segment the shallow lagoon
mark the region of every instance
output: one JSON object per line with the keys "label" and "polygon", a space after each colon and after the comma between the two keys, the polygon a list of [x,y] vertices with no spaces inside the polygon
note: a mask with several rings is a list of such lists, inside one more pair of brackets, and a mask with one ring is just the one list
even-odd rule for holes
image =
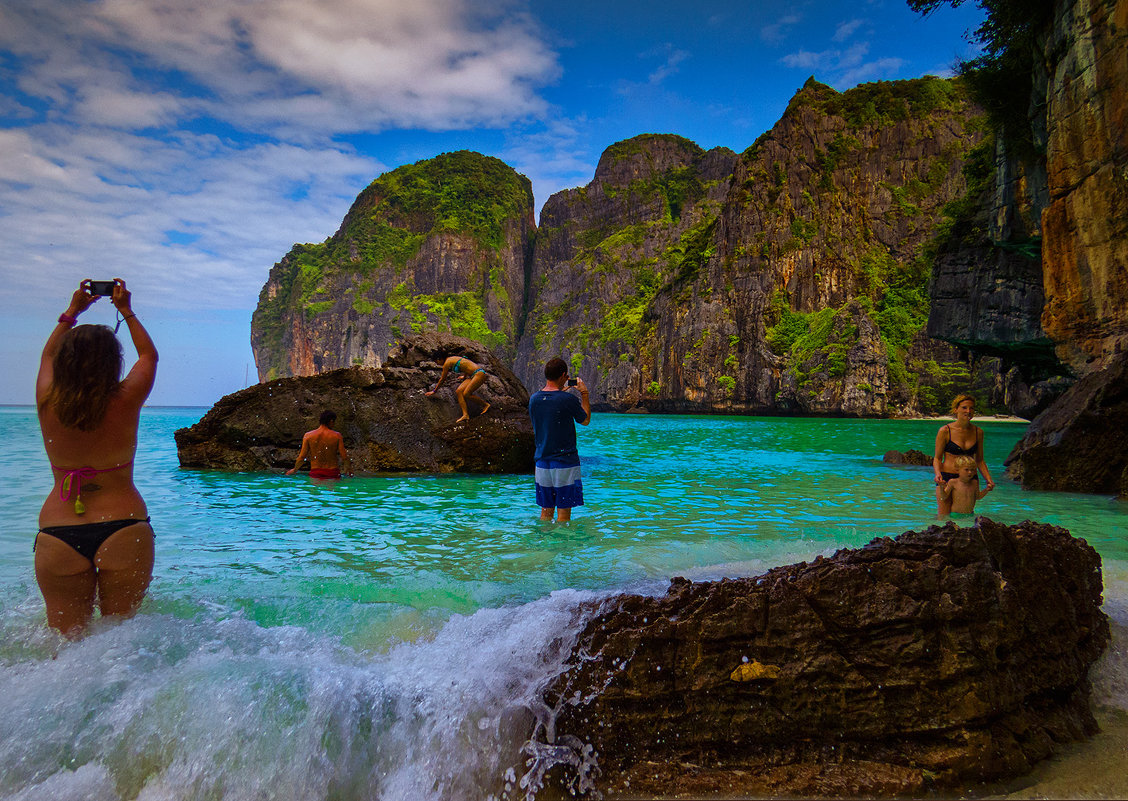
{"label": "shallow lagoon", "polygon": [[[146,409],[135,475],[157,529],[158,555],[152,592],[136,620],[100,628],[79,643],[63,643],[44,629],[42,605],[32,576],[31,543],[49,472],[31,408],[3,408],[0,426],[8,457],[0,468],[0,556],[0,715],[11,723],[0,737],[0,796],[113,799],[259,798],[329,799],[485,797],[525,770],[507,724],[521,715],[582,624],[575,611],[582,600],[621,591],[662,592],[672,575],[700,579],[745,575],[933,523],[932,469],[885,465],[880,457],[888,449],[930,451],[938,422],[725,417],[598,415],[580,435],[587,503],[568,528],[537,522],[530,476],[384,476],[323,483],[271,474],[239,475],[179,470],[172,432],[199,419],[202,409]],[[1128,704],[1128,506],[1105,496],[1026,492],[1003,477],[1002,461],[1025,428],[1021,423],[985,422],[988,461],[999,487],[976,510],[1004,523],[1032,519],[1062,525],[1095,545],[1105,561],[1106,611],[1113,617],[1114,645],[1096,673],[1096,699],[1107,734],[1075,749],[1009,789],[1027,795],[1081,793],[1111,758],[1122,766]],[[1070,759],[1089,760],[1073,784]]]}

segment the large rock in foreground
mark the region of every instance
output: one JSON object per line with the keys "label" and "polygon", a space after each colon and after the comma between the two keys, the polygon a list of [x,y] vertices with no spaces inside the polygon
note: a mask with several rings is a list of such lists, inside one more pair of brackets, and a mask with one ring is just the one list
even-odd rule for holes
{"label": "large rock in foreground", "polygon": [[1006,460],[1007,474],[1031,489],[1113,494],[1128,498],[1128,351],[1113,358],[1106,368],[1090,374],[1074,385],[1048,409],[1036,418]]}
{"label": "large rock in foreground", "polygon": [[[533,471],[533,433],[527,411],[528,393],[516,376],[478,342],[445,334],[432,334],[406,339],[395,348],[382,369],[358,367],[335,370],[315,376],[279,379],[225,396],[196,425],[175,432],[181,467],[252,471],[293,467],[305,432],[315,427],[324,408],[337,412],[336,429],[342,433],[355,473],[392,471],[510,473]],[[479,415],[481,407],[470,400],[471,420],[456,424],[460,411],[453,393],[460,376],[451,376],[433,397],[423,395],[439,379],[439,359],[452,355],[463,355],[485,367],[489,377],[476,393],[492,404],[485,415]]]}
{"label": "large rock in foreground", "polygon": [[621,596],[611,599],[580,636],[568,666],[545,694],[548,707],[525,749],[531,756],[533,785],[547,776],[546,797],[561,787],[619,797],[920,795],[1024,774],[1061,744],[1095,733],[1087,672],[1109,642],[1109,624],[1101,609],[1101,559],[1089,545],[1060,528],[1033,523],[1005,526],[980,517],[972,528],[949,525],[875,540],[864,548],[777,569],[759,577],[697,584],[675,578],[665,597]]}

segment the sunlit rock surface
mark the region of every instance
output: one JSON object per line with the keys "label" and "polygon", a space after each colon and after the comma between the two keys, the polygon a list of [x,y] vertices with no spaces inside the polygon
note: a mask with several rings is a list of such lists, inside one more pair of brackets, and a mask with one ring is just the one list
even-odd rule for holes
{"label": "sunlit rock surface", "polygon": [[1128,101],[1128,0],[1097,0],[1090,2],[1055,2],[1054,24],[1046,39],[1046,67],[1048,75],[1045,99],[1048,132],[1046,154],[1050,202],[1042,218],[1046,308],[1041,322],[1064,360],[1080,373],[1102,365],[1116,353],[1128,347],[1128,139],[1126,135]]}
{"label": "sunlit rock surface", "polygon": [[337,232],[321,243],[297,244],[272,268],[251,321],[251,343],[260,380],[313,374],[350,366],[382,367],[389,348],[406,335],[428,330],[448,331],[474,339],[510,359],[514,350],[525,291],[526,262],[535,230],[530,180],[496,158],[462,150],[397,168],[378,177],[357,197]]}

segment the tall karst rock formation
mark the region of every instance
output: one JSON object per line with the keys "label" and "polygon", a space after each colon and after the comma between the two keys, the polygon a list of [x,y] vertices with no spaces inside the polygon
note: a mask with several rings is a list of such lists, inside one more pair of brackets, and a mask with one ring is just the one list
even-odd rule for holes
{"label": "tall karst rock formation", "polygon": [[[1128,4],[1127,0],[1062,0],[1032,8],[1033,44],[1014,44],[1023,75],[1002,74],[985,90],[1006,100],[985,140],[969,157],[970,192],[954,205],[934,268],[928,334],[966,349],[1000,357],[1008,368],[1008,397],[1017,377],[1030,383],[1061,373],[1083,375],[1102,367],[1128,343],[1128,178]],[[1022,403],[1007,398],[1012,408]]]}
{"label": "tall karst rock formation", "polygon": [[1106,365],[1113,358],[1128,351],[1128,0],[1060,0],[1055,3],[1051,27],[1045,39],[1043,67],[1032,106],[1043,110],[1049,203],[1042,218],[1044,276],[1047,301],[1041,324],[1057,345],[1059,356],[1078,372],[1085,373]]}
{"label": "tall karst rock formation", "polygon": [[271,271],[252,320],[252,344],[260,380],[314,374],[350,365],[381,367],[392,344],[422,330],[443,330],[480,341],[508,362],[515,352],[525,287],[526,266],[535,229],[530,181],[499,160],[463,150],[398,168],[379,177],[359,195],[337,232],[323,243],[296,245]]}
{"label": "tall karst rock formation", "polygon": [[591,386],[595,403],[633,406],[657,373],[654,302],[685,271],[698,269],[715,231],[718,214],[728,192],[737,155],[724,147],[706,152],[691,141],[672,135],[643,135],[615,144],[603,152],[593,179],[586,187],[562,191],[549,198],[542,210],[528,295],[529,317],[518,350],[515,372],[531,387],[543,383],[542,365],[551,356],[562,355],[571,361],[573,373],[581,374]]}
{"label": "tall karst rock formation", "polygon": [[593,401],[606,407],[676,411],[777,412],[878,415],[936,408],[943,384],[969,377],[956,351],[921,335],[928,311],[929,247],[946,204],[965,195],[964,156],[982,137],[981,120],[956,81],[928,79],[868,84],[841,94],[811,79],[793,99],[778,124],[738,157],[723,148],[707,152],[676,136],[643,136],[608,147],[589,186],[556,194],[544,206],[529,291],[529,320],[519,345],[515,372],[532,387],[545,357],[562,354],[593,389]]}

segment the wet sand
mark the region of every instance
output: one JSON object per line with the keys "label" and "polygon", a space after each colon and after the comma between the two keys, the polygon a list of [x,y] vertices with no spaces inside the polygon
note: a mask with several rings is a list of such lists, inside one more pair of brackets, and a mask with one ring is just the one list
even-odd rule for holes
{"label": "wet sand", "polygon": [[1000,788],[998,793],[986,797],[998,799],[1128,799],[1128,712],[1112,709],[1097,709],[1096,715],[1101,731],[1087,742],[1070,744],[1062,747],[1060,753],[1041,763],[1028,775]]}

